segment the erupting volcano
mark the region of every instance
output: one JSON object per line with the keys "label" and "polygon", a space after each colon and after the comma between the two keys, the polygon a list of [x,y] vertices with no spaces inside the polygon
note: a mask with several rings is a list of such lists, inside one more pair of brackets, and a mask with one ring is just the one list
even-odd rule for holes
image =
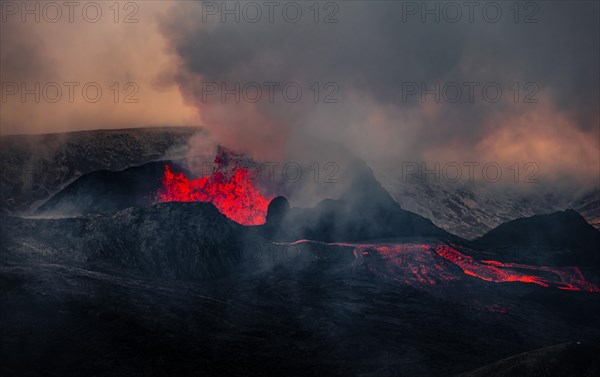
{"label": "erupting volcano", "polygon": [[267,198],[255,187],[249,170],[241,165],[237,155],[220,146],[215,161],[216,167],[211,175],[190,180],[181,172],[174,172],[169,165],[165,165],[165,170],[162,182],[163,186],[156,194],[156,202],[163,202],[178,201],[183,202],[210,202],[222,213],[230,219],[244,225],[259,225],[265,222],[269,202],[273,198]]}

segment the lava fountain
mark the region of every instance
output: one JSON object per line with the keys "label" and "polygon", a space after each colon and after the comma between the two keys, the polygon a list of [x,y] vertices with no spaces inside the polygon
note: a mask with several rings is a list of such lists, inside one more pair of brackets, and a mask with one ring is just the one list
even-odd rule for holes
{"label": "lava fountain", "polygon": [[156,202],[210,202],[222,213],[230,219],[244,225],[259,225],[265,223],[268,205],[272,198],[265,197],[255,186],[249,171],[235,160],[232,167],[231,162],[236,155],[220,147],[215,160],[216,167],[211,175],[190,180],[183,172],[174,172],[169,165],[165,165],[165,171],[162,181],[163,187],[158,190],[155,197]]}

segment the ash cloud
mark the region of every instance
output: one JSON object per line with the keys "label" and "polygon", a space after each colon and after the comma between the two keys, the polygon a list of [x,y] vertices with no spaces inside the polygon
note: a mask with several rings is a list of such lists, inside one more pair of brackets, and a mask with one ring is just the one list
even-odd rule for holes
{"label": "ash cloud", "polygon": [[[404,162],[497,162],[504,168],[533,161],[539,168],[544,187],[566,186],[572,188],[598,186],[599,157],[598,134],[599,28],[597,3],[526,2],[536,6],[533,23],[527,23],[533,11],[520,2],[519,23],[514,22],[513,2],[480,2],[470,23],[467,9],[462,5],[462,18],[453,24],[442,16],[438,23],[431,14],[422,22],[420,13],[408,15],[406,6],[445,6],[443,2],[320,2],[317,23],[312,2],[277,2],[271,22],[261,1],[262,18],[255,24],[242,15],[237,23],[234,15],[206,14],[206,6],[247,7],[248,2],[139,2],[138,24],[113,23],[107,3],[102,22],[21,23],[18,15],[1,24],[1,81],[98,81],[104,86],[106,99],[112,95],[108,85],[133,81],[140,85],[139,104],[88,103],[84,101],[36,104],[19,102],[16,96],[2,106],[2,134],[56,132],[103,128],[144,127],[151,125],[185,125],[202,123],[213,137],[208,140],[191,139],[186,154],[210,157],[218,142],[261,161],[296,161],[308,168],[315,159],[323,165],[333,158],[342,169],[353,170],[345,158],[328,149],[332,140],[364,159],[377,170],[398,168]],[[245,101],[221,100],[219,94],[203,100],[203,83],[223,83],[227,85],[278,82],[274,101]],[[421,103],[419,93],[407,96],[405,83],[424,83],[430,89],[436,84],[459,83],[464,92],[460,103],[436,102],[430,94]],[[496,82],[503,88],[502,100],[488,104],[481,96],[481,84]],[[291,82],[300,85],[303,92],[299,102],[283,101],[281,85]],[[487,22],[482,16],[482,8],[488,4],[498,4],[503,12],[499,22]],[[281,11],[288,4],[298,4],[304,13],[298,22],[285,21]],[[474,103],[468,103],[464,82],[479,82]],[[534,82],[536,103],[522,103],[529,92],[525,84]],[[513,82],[520,82],[519,103],[513,103]],[[315,102],[313,86],[318,81],[320,97]],[[332,93],[335,101],[325,103],[324,98]],[[324,85],[334,83],[333,92]]]}
{"label": "ash cloud", "polygon": [[[178,71],[174,76],[187,102],[197,107],[204,124],[221,142],[261,158],[285,155],[290,149],[301,150],[305,140],[335,140],[376,166],[398,164],[402,161],[495,161],[504,166],[532,161],[539,165],[546,181],[588,186],[597,184],[598,161],[598,19],[598,3],[537,2],[536,23],[515,22],[508,4],[500,3],[503,14],[498,23],[486,22],[476,10],[473,24],[468,22],[466,14],[457,23],[427,21],[423,24],[417,16],[404,19],[402,2],[337,2],[336,23],[314,22],[307,5],[300,4],[304,13],[299,22],[293,23],[277,17],[271,22],[264,16],[255,24],[228,14],[224,23],[220,14],[208,17],[202,3],[178,3],[161,21],[161,30],[178,62]],[[299,83],[308,94],[311,83],[334,83],[339,86],[338,103],[315,103],[311,95],[304,95],[298,103],[260,101],[253,103],[218,97],[202,98],[203,83],[261,83],[270,81]],[[501,100],[495,103],[487,103],[476,89],[474,104],[464,100],[454,103],[442,100],[437,104],[431,95],[422,103],[418,95],[403,97],[403,83],[425,83],[431,89],[435,84],[476,82],[482,85],[492,81],[503,89]],[[534,83],[534,103],[523,103],[524,96],[531,93],[526,83]],[[512,85],[519,82],[519,103],[515,103]]]}

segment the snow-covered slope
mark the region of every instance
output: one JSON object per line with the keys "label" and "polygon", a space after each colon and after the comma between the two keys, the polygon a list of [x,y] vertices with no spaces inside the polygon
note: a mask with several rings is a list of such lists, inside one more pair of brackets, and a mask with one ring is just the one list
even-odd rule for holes
{"label": "snow-covered slope", "polygon": [[403,182],[402,175],[376,170],[376,176],[383,186],[404,209],[417,213],[432,220],[434,224],[452,233],[468,239],[472,239],[482,235],[488,231],[504,222],[518,218],[550,213],[571,208],[570,204],[573,199],[569,194],[559,193],[540,194],[536,189],[523,190],[493,187],[489,184],[474,182],[453,183],[441,182]]}

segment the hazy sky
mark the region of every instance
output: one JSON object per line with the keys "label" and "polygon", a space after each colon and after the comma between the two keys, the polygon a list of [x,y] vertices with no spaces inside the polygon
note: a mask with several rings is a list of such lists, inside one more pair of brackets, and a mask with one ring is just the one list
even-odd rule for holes
{"label": "hazy sky", "polygon": [[[166,2],[138,3],[137,8],[125,8],[128,2],[122,2],[116,23],[115,11],[109,8],[114,2],[97,2],[84,8],[87,2],[76,2],[70,21],[69,7],[60,6],[62,14],[56,23],[50,22],[58,14],[55,7],[44,8],[47,2],[31,1],[28,9],[35,11],[28,15],[21,2],[2,2],[1,42],[2,108],[2,134],[56,132],[105,128],[139,127],[149,125],[170,125],[199,124],[195,109],[185,105],[177,87],[171,80],[162,78],[173,66],[174,58],[167,53],[167,41],[158,30],[158,15],[168,8]],[[7,3],[15,4],[18,8],[15,15]],[[97,100],[96,86],[103,92]],[[14,95],[13,82],[19,86]],[[39,22],[35,22],[37,4]],[[102,15],[96,16],[96,9],[100,9]],[[57,97],[57,86],[62,95]],[[73,95],[70,99],[70,88]]]}
{"label": "hazy sky", "polygon": [[[535,162],[547,178],[596,184],[599,171],[599,6],[597,2],[524,2],[515,8],[513,2],[426,2],[377,1],[321,2],[317,8],[313,2],[170,2],[120,2],[117,14],[112,2],[78,3],[69,20],[69,9],[62,5],[59,18],[56,7],[34,1],[28,14],[20,3],[2,2],[1,64],[2,84],[2,134],[53,132],[88,129],[200,124],[209,128],[218,141],[258,156],[269,156],[311,139],[336,139],[366,159],[394,164],[400,161],[496,161],[502,166]],[[102,90],[102,97],[94,103],[97,87]],[[57,86],[63,94],[54,104]]]}

